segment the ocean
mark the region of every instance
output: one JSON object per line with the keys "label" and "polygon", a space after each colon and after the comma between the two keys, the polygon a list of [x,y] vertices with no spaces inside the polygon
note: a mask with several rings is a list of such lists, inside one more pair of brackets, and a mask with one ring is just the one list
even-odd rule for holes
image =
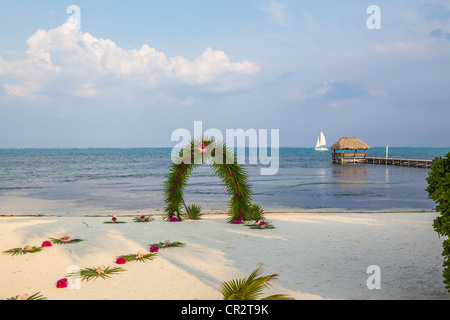
{"label": "ocean", "polygon": [[[164,205],[163,186],[170,162],[172,148],[138,148],[134,149],[0,149],[0,215],[56,215],[60,216],[97,215],[109,215],[121,212],[147,214],[161,213]],[[279,153],[279,169],[276,175],[260,176],[260,165],[245,165],[253,191],[253,202],[262,206],[266,212],[347,212],[432,211],[435,207],[425,191],[429,169],[368,164],[346,165],[332,164],[330,151],[318,152],[311,148],[280,148]],[[221,182],[205,164],[193,172],[185,191],[186,204],[199,204],[205,213],[219,213],[227,211],[227,199]],[[450,153],[450,148],[389,148],[389,158],[433,159]],[[385,148],[373,148],[368,151],[368,156],[385,157]]]}

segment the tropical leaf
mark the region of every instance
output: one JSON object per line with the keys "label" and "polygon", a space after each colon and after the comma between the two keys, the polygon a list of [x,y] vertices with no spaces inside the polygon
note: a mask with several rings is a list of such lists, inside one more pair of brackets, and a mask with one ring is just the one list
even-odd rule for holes
{"label": "tropical leaf", "polygon": [[[268,229],[273,229],[275,228],[271,222],[267,220],[266,221],[256,222],[252,224],[245,224],[251,229],[257,229],[261,230]],[[265,224],[262,224],[263,223]]]}
{"label": "tropical leaf", "polygon": [[[133,218],[133,221],[139,223],[143,223],[150,222],[154,220],[154,218],[150,216],[138,216]],[[143,219],[141,218],[144,217]]]}
{"label": "tropical leaf", "polygon": [[[222,283],[220,289],[222,295],[224,300],[259,300],[262,293],[269,285],[269,281],[275,279],[279,275],[275,274],[265,276],[261,276],[262,272],[262,268],[256,268],[247,278],[241,279],[235,279]],[[270,300],[292,300],[291,298],[283,294],[277,294],[279,295],[274,295],[261,299]]]}
{"label": "tropical leaf", "polygon": [[39,252],[43,250],[43,247],[42,247],[32,246],[34,247],[30,247],[30,249],[20,248],[14,248],[3,252],[6,253],[13,255],[11,256],[20,255],[26,255],[24,254]]}
{"label": "tropical leaf", "polygon": [[54,244],[61,244],[61,245],[77,243],[84,241],[85,240],[79,239],[73,239],[69,241],[62,241],[59,239],[53,238],[49,238],[50,241]]}
{"label": "tropical leaf", "polygon": [[110,278],[110,275],[125,271],[126,270],[120,267],[108,267],[100,272],[98,271],[99,267],[97,268],[88,268],[69,274],[68,277],[81,277],[83,281],[84,280],[89,281],[93,279],[95,280],[100,277],[100,278],[107,279],[105,278]]}
{"label": "tropical leaf", "polygon": [[155,253],[150,253],[148,254],[141,256],[143,257],[138,257],[138,254],[133,254],[118,256],[117,258],[123,257],[128,262],[144,262],[147,260],[152,260],[158,255]]}
{"label": "tropical leaf", "polygon": [[201,213],[202,209],[201,206],[194,204],[187,206],[185,211],[184,214],[184,218],[192,220],[200,220],[202,215]]}
{"label": "tropical leaf", "polygon": [[27,300],[46,300],[48,299],[39,293],[41,292],[38,292],[34,294],[27,298]]}
{"label": "tropical leaf", "polygon": [[175,241],[176,242],[171,242],[167,240],[168,241],[156,243],[152,244],[150,244],[149,247],[155,246],[160,248],[161,249],[172,247],[181,247],[185,245],[186,244],[181,242]]}
{"label": "tropical leaf", "polygon": [[25,295],[18,295],[10,298],[4,299],[7,300],[46,300],[48,299],[39,293],[41,292],[38,292],[28,297]]}
{"label": "tropical leaf", "polygon": [[102,223],[105,224],[123,224],[127,222],[122,221],[106,221]]}

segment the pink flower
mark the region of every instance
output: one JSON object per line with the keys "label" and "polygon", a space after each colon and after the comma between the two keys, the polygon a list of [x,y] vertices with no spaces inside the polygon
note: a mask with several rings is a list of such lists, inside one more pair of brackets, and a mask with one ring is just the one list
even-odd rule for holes
{"label": "pink flower", "polygon": [[116,263],[119,264],[124,264],[126,263],[126,259],[124,257],[120,257],[116,259]]}
{"label": "pink flower", "polygon": [[116,222],[117,218],[115,217],[113,217],[112,220],[114,222]]}
{"label": "pink flower", "polygon": [[156,252],[158,252],[159,248],[158,246],[151,246],[149,250],[151,253]]}
{"label": "pink flower", "polygon": [[57,288],[66,288],[68,285],[68,280],[65,278],[58,280],[57,283]]}
{"label": "pink flower", "polygon": [[145,216],[141,216],[140,219],[143,220],[145,219]]}
{"label": "pink flower", "polygon": [[52,247],[52,243],[49,241],[45,241],[42,243],[42,247]]}
{"label": "pink flower", "polygon": [[262,221],[258,224],[261,226],[266,225],[266,222],[264,221]]}
{"label": "pink flower", "polygon": [[242,224],[244,220],[243,220],[242,216],[240,217],[239,218],[239,219],[233,221],[233,224]]}

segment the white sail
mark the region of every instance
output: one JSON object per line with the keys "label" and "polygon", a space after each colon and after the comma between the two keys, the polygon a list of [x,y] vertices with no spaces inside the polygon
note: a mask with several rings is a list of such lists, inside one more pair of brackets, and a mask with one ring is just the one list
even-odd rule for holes
{"label": "white sail", "polygon": [[326,140],[324,135],[322,131],[321,131],[319,135],[318,140],[317,139],[315,150],[320,151],[324,151],[328,150],[326,146]]}

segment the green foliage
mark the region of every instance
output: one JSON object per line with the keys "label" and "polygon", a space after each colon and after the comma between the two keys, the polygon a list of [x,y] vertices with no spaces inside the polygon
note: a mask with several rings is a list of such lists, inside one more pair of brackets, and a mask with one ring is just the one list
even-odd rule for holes
{"label": "green foliage", "polygon": [[179,152],[178,159],[173,159],[171,164],[164,185],[165,197],[165,220],[172,221],[181,221],[184,217],[184,191],[193,170],[204,163],[209,164],[212,170],[219,178],[222,182],[229,197],[228,205],[229,219],[229,224],[241,218],[246,221],[251,220],[255,220],[251,211],[252,189],[248,181],[246,170],[242,165],[237,163],[237,159],[234,153],[223,143],[217,142],[209,138],[204,137],[201,139],[194,139],[182,149]]}
{"label": "green foliage", "polygon": [[3,252],[10,254],[14,256],[17,255],[24,255],[29,253],[33,253],[42,251],[43,249],[42,247],[38,247],[34,246],[30,248],[32,249],[27,250],[24,248],[14,248]]}
{"label": "green foliage", "polygon": [[28,297],[19,295],[9,298],[5,299],[8,300],[46,300],[48,299],[39,293],[41,292],[38,292]]}
{"label": "green foliage", "polygon": [[62,241],[59,239],[53,238],[49,238],[50,241],[54,244],[62,244],[60,245],[71,244],[76,243],[84,241],[85,240],[79,239],[72,239],[69,241]]}
{"label": "green foliage", "polygon": [[78,272],[75,272],[68,275],[68,277],[81,277],[83,281],[84,280],[89,281],[93,279],[101,278],[103,279],[110,278],[110,275],[125,271],[126,270],[120,267],[106,267],[108,268],[104,269],[100,272],[97,270],[100,268],[89,268],[83,269]]}
{"label": "green foliage", "polygon": [[264,218],[263,213],[264,215],[264,211],[263,209],[260,205],[254,204],[252,206],[251,204],[250,210],[252,217],[253,220],[263,220]]}
{"label": "green foliage", "polygon": [[135,254],[123,255],[116,258],[123,257],[128,262],[144,262],[147,260],[152,260],[158,255],[155,253],[151,253],[144,255],[141,257],[138,256],[138,254]]}
{"label": "green foliage", "polygon": [[438,157],[433,160],[433,164],[431,166],[431,170],[427,179],[428,185],[426,189],[430,198],[437,204],[436,211],[440,212],[440,216],[435,219],[433,223],[434,230],[441,236],[446,238],[443,242],[443,250],[442,255],[446,258],[443,264],[444,270],[443,274],[445,287],[450,293],[450,244],[449,240],[450,232],[450,152],[444,157]]}
{"label": "green foliage", "polygon": [[133,221],[139,223],[144,223],[154,221],[154,218],[150,216],[138,216],[133,218]]}
{"label": "green foliage", "polygon": [[127,222],[122,221],[106,221],[102,223],[105,224],[123,224]]}
{"label": "green foliage", "polygon": [[196,220],[200,220],[202,215],[201,213],[202,209],[201,206],[193,204],[188,206],[187,207],[187,212],[186,209],[183,216],[185,219]]}
{"label": "green foliage", "polygon": [[271,222],[267,220],[265,221],[258,221],[252,224],[252,223],[245,224],[251,229],[258,229],[260,230],[273,229],[275,228]]}
{"label": "green foliage", "polygon": [[256,268],[247,278],[241,279],[234,279],[227,282],[222,282],[220,289],[224,300],[293,300],[293,299],[283,294],[274,295],[259,299],[263,291],[263,290],[267,288],[270,280],[277,279],[275,278],[279,275],[275,274],[265,276],[261,276],[262,272],[262,268]]}
{"label": "green foliage", "polygon": [[162,242],[151,244],[148,246],[150,247],[154,246],[159,248],[162,249],[172,247],[181,247],[185,245],[186,244],[181,242],[175,241],[176,242],[171,242],[167,240],[168,241]]}

